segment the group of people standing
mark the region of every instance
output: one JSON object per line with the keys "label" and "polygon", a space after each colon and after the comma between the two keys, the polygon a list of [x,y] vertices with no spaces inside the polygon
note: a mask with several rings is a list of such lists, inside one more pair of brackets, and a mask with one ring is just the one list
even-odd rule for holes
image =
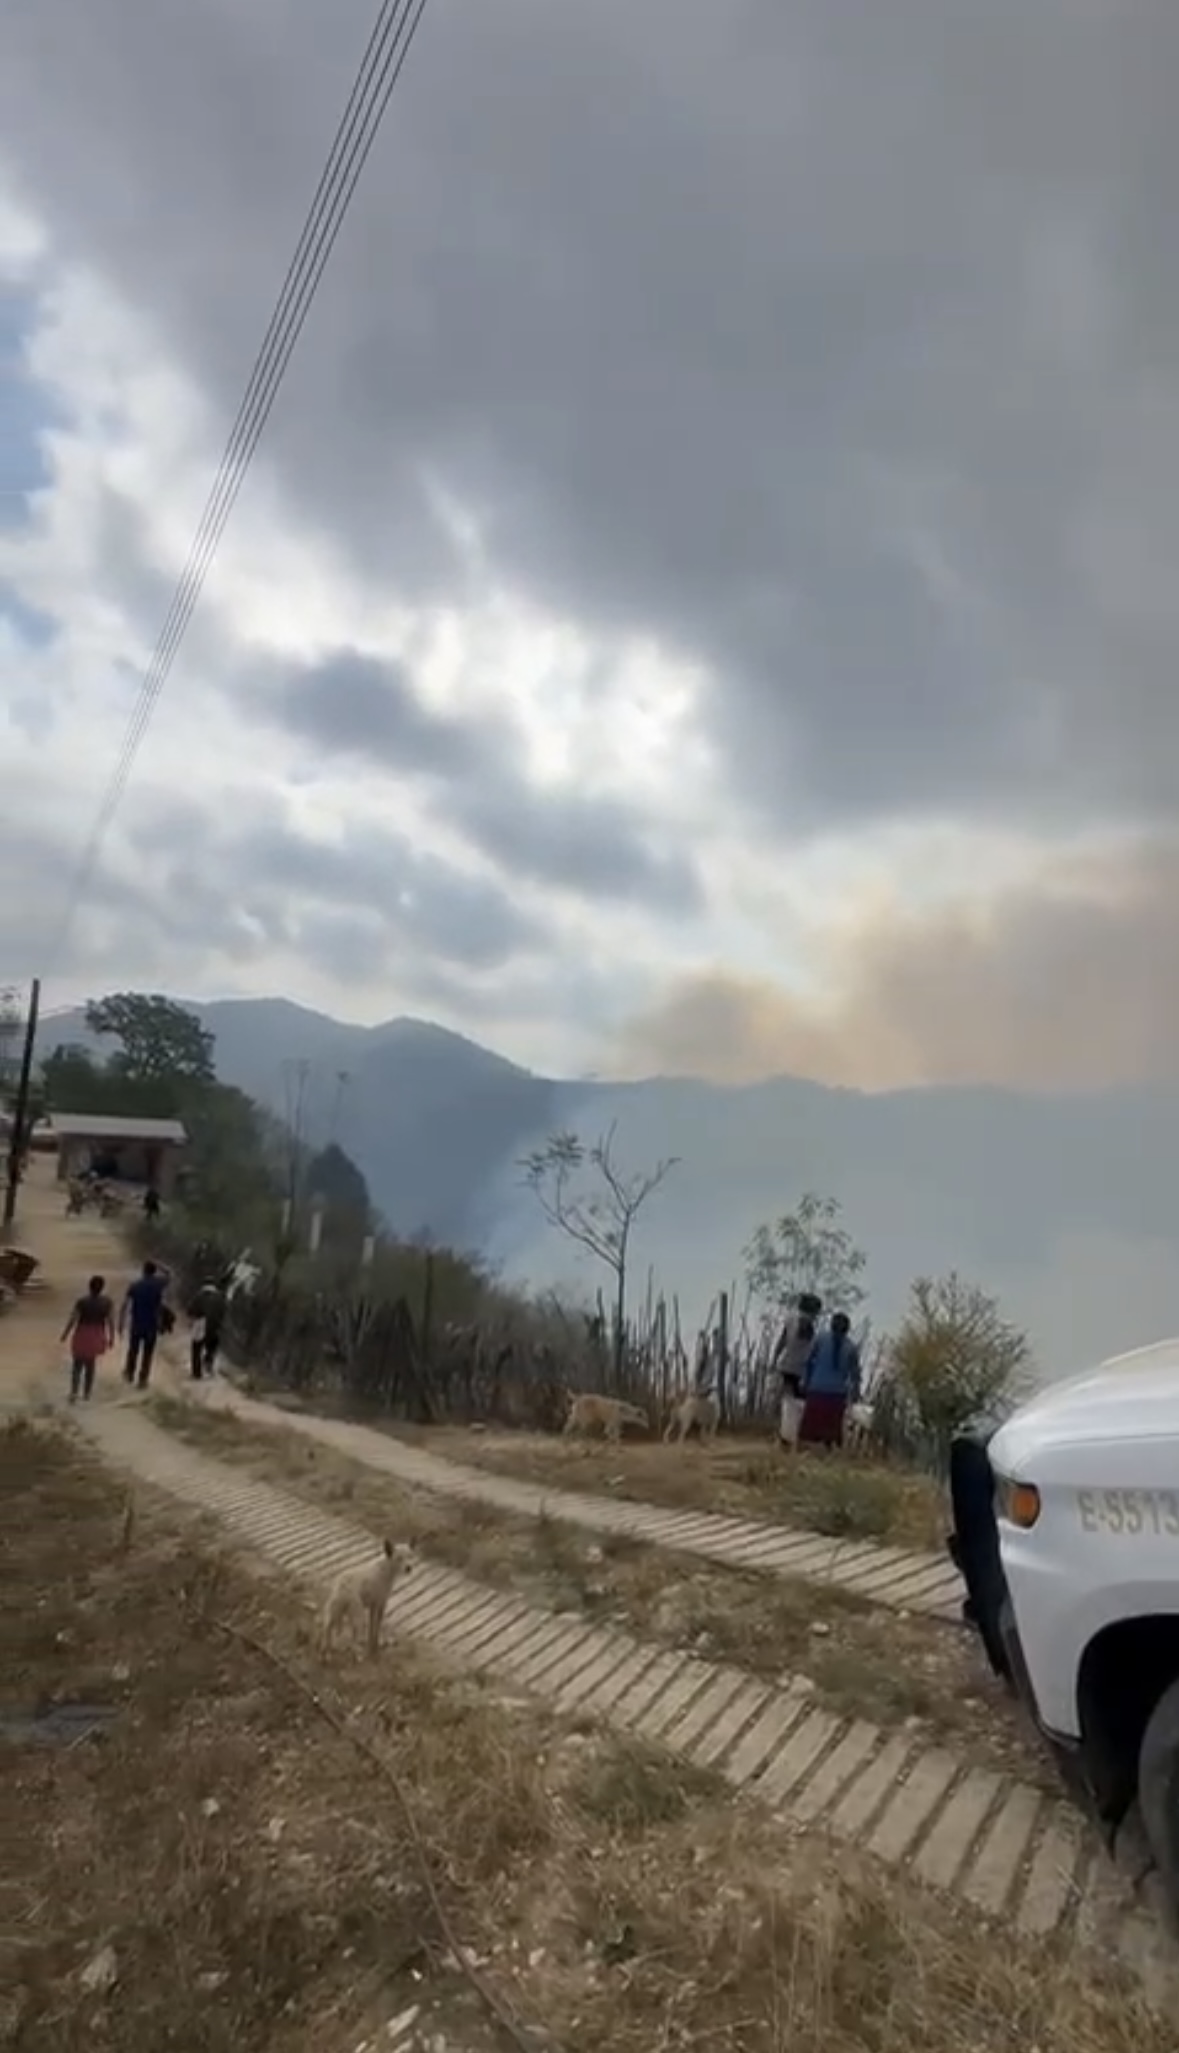
{"label": "group of people standing", "polygon": [[844,1311],[835,1311],[826,1326],[822,1326],[823,1301],[816,1293],[802,1292],[786,1318],[772,1358],[772,1369],[781,1379],[779,1438],[786,1447],[805,1445],[829,1448],[841,1445],[848,1406],[859,1401],[862,1375],[860,1351],[850,1332],[850,1319]]}
{"label": "group of people standing", "polygon": [[[98,1360],[115,1347],[116,1339],[125,1340],[123,1379],[138,1390],[147,1390],[159,1339],[175,1329],[175,1314],[167,1299],[172,1277],[163,1265],[149,1259],[128,1285],[117,1313],[104,1276],[91,1276],[86,1291],[75,1302],[60,1339],[70,1350],[70,1402],[91,1399]],[[190,1321],[190,1373],[195,1381],[212,1374],[220,1347],[228,1300],[223,1285],[211,1280],[201,1285],[187,1308]]]}

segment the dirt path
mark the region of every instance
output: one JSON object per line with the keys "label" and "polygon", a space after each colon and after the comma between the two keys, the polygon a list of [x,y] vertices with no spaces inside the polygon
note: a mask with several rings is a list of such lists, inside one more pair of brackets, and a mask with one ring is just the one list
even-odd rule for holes
{"label": "dirt path", "polygon": [[[861,1542],[832,1539],[813,1532],[709,1512],[676,1510],[650,1504],[593,1496],[465,1466],[361,1424],[289,1409],[248,1397],[221,1378],[192,1395],[256,1423],[283,1426],[417,1489],[531,1518],[541,1515],[594,1532],[629,1537],[722,1565],[815,1584],[906,1614],[955,1624],[960,1616],[962,1589],[955,1571],[944,1557]],[[691,1448],[682,1458],[696,1458]]]}
{"label": "dirt path", "polygon": [[[69,1382],[64,1352],[59,1337],[71,1307],[93,1274],[105,1274],[113,1296],[133,1272],[126,1250],[109,1223],[91,1212],[77,1219],[65,1218],[66,1191],[53,1180],[53,1163],[34,1157],[28,1176],[21,1185],[18,1215],[9,1237],[13,1244],[28,1248],[41,1262],[35,1286],[0,1317],[0,1410],[14,1412],[64,1397]],[[103,1367],[108,1380],[112,1371],[109,1361]]]}
{"label": "dirt path", "polygon": [[[886,1733],[864,1718],[841,1718],[814,1708],[805,1679],[783,1677],[775,1686],[723,1665],[661,1650],[613,1629],[555,1615],[445,1569],[422,1565],[401,1588],[391,1608],[390,1626],[465,1667],[541,1697],[562,1716],[594,1721],[654,1743],[698,1768],[712,1769],[790,1828],[829,1835],[992,1918],[1005,1919],[1028,1941],[1064,1934],[1083,1949],[1118,1956],[1140,1975],[1155,2004],[1179,2007],[1170,1954],[1153,1916],[1139,1908],[1067,1806],[940,1748],[923,1748],[912,1733]],[[239,1544],[319,1591],[343,1570],[372,1558],[370,1534],[181,1445],[131,1406],[105,1405],[80,1421],[108,1460],[222,1522]]]}

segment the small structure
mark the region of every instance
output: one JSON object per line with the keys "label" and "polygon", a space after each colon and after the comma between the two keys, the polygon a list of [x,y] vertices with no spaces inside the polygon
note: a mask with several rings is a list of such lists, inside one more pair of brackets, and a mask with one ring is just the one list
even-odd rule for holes
{"label": "small structure", "polygon": [[144,1186],[152,1185],[165,1198],[174,1188],[180,1154],[189,1139],[183,1123],[175,1119],[119,1117],[114,1114],[54,1113],[48,1123],[57,1149],[57,1181],[65,1182],[90,1174]]}

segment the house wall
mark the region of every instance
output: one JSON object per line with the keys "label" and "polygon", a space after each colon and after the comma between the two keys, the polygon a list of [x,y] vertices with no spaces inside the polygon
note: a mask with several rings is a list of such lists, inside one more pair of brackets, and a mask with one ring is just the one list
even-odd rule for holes
{"label": "house wall", "polygon": [[163,1197],[168,1198],[174,1190],[180,1151],[174,1142],[104,1141],[101,1137],[61,1139],[58,1150],[57,1181],[62,1182],[87,1173],[95,1159],[109,1154],[117,1163],[120,1180],[145,1186],[153,1182]]}

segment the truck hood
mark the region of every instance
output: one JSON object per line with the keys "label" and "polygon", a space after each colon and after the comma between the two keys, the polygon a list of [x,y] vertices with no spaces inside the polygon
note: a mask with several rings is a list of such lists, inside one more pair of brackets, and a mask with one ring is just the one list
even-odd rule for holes
{"label": "truck hood", "polygon": [[1179,1337],[1112,1358],[1078,1376],[1048,1386],[1014,1412],[993,1437],[989,1449],[991,1461],[1000,1474],[1019,1475],[1047,1447],[1083,1446],[1118,1441],[1179,1439]]}

